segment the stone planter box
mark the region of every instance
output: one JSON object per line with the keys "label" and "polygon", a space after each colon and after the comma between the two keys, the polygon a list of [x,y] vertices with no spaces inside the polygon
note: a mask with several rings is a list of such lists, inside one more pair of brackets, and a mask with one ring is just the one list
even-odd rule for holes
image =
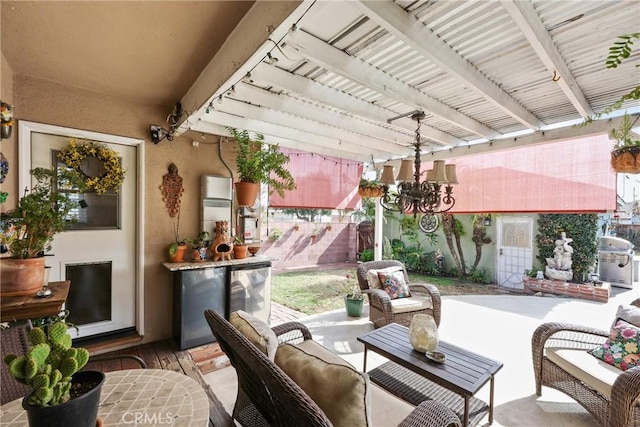
{"label": "stone planter box", "polygon": [[542,279],[538,279],[526,277],[524,280],[524,285],[525,291],[548,293],[562,295],[566,295],[570,297],[590,300],[600,302],[608,302],[610,291],[610,284],[605,282],[601,285],[583,284],[564,282],[556,280]]}

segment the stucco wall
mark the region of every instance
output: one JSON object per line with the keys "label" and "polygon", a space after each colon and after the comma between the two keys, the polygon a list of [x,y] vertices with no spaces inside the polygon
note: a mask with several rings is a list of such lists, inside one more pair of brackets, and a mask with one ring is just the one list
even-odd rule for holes
{"label": "stucco wall", "polygon": [[[164,140],[156,146],[150,140],[148,127],[152,124],[163,125],[171,108],[146,105],[137,102],[108,95],[66,86],[26,76],[14,76],[14,102],[17,119],[125,136],[145,140],[145,225],[144,259],[145,289],[145,330],[144,343],[171,336],[172,284],[171,274],[160,264],[167,259],[167,246],[173,239],[173,220],[169,216],[162,200],[159,187],[170,163],[176,164],[183,179],[184,190],[180,223],[180,234],[182,238],[195,236],[199,230],[200,215],[199,200],[199,179],[202,174],[230,175],[218,156],[218,139],[209,135],[203,140],[200,134],[188,133],[171,142]],[[18,164],[15,151],[5,152],[6,143],[2,141],[2,149],[11,164]],[[10,181],[6,191],[16,194],[17,186],[15,178]],[[3,94],[7,83],[4,57],[2,82]],[[15,198],[3,208],[9,209],[15,206]],[[192,140],[199,140],[199,149],[192,148]],[[15,148],[17,139],[15,135],[11,146]],[[230,147],[223,143],[223,149]]]}

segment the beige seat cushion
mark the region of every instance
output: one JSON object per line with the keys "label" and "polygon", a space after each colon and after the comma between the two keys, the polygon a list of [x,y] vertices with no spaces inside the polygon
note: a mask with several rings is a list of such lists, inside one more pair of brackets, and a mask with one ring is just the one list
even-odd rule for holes
{"label": "beige seat cushion", "polygon": [[583,350],[555,348],[547,348],[545,353],[548,359],[566,371],[570,374],[599,392],[608,398],[610,397],[613,384],[618,377],[623,371],[612,366],[596,358]]}
{"label": "beige seat cushion", "polygon": [[324,412],[335,427],[371,426],[370,410],[371,404],[370,388],[368,375],[358,371],[348,363],[311,339],[297,345],[281,344],[277,349],[275,362],[292,380],[298,384]]}
{"label": "beige seat cushion", "polygon": [[372,269],[368,270],[366,275],[368,284],[370,289],[382,289],[382,285],[378,276],[378,273],[390,273],[403,270],[402,266],[392,266],[382,269]]}
{"label": "beige seat cushion", "polygon": [[277,336],[269,326],[261,320],[252,315],[241,310],[239,310],[230,314],[229,322],[255,346],[265,354],[270,360],[274,360],[278,344]]}
{"label": "beige seat cushion", "polygon": [[432,308],[432,302],[430,297],[416,296],[413,296],[405,298],[393,299],[391,301],[392,309],[393,313],[401,313]]}

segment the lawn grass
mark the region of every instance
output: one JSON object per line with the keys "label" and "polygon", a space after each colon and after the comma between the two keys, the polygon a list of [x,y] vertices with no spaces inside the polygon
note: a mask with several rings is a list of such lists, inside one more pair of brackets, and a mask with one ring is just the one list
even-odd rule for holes
{"label": "lawn grass", "polygon": [[[314,269],[278,272],[273,274],[271,296],[273,301],[309,315],[345,307],[341,293],[347,274],[355,275],[355,268],[316,268]],[[477,294],[494,294],[498,291],[495,286],[481,285],[466,282],[456,278],[426,276],[418,273],[409,273],[410,281],[414,283],[424,282],[436,285],[442,295]]]}

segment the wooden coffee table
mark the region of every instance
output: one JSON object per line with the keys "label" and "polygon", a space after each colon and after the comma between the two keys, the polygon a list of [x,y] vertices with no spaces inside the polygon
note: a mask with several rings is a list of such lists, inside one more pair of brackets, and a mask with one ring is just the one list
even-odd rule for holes
{"label": "wooden coffee table", "polygon": [[[446,405],[456,412],[463,422],[463,426],[476,425],[488,411],[490,425],[493,421],[494,375],[503,367],[502,363],[485,357],[440,340],[437,350],[445,354],[446,360],[441,364],[431,361],[422,353],[415,351],[409,342],[408,328],[393,323],[358,337],[358,341],[362,342],[365,347],[363,369],[366,373],[367,352],[371,350],[391,360],[368,373],[372,382],[402,399],[414,405],[430,399],[436,400]],[[490,382],[490,395],[488,404],[473,396],[488,382]]]}

